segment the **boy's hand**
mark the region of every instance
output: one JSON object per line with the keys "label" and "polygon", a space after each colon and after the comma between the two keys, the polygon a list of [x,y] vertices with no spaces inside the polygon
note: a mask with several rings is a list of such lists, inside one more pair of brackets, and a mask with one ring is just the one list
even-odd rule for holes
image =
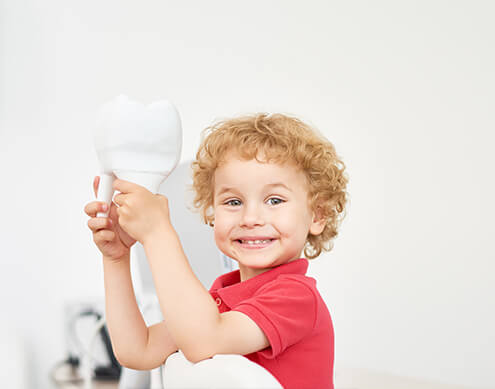
{"label": "boy's hand", "polygon": [[[130,247],[137,241],[131,237],[122,229],[118,222],[117,206],[112,202],[110,206],[110,210],[108,214],[108,218],[104,217],[96,217],[97,212],[105,212],[104,206],[109,206],[102,202],[95,201],[87,204],[84,210],[87,215],[92,218],[88,221],[88,226],[93,233],[93,239],[96,245],[105,257],[113,259],[118,259],[130,252]],[[95,197],[97,194],[100,178],[96,176],[93,183]]]}
{"label": "boy's hand", "polygon": [[164,196],[159,194],[153,194],[145,188],[132,182],[116,179],[113,184],[113,189],[122,192],[114,197],[114,201],[118,206],[117,212],[119,225],[132,237],[140,242],[144,245],[146,240],[152,235],[160,231],[165,231],[172,228],[169,217],[168,199]]}

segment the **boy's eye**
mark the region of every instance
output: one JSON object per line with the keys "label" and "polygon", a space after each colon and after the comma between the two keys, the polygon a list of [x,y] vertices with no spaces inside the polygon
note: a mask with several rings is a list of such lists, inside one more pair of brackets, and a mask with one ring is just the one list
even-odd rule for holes
{"label": "boy's eye", "polygon": [[239,206],[241,205],[241,201],[237,199],[231,199],[233,200],[229,200],[225,202],[226,205],[235,206]]}
{"label": "boy's eye", "polygon": [[280,204],[284,202],[282,199],[273,197],[273,198],[268,199],[267,202],[271,205],[276,205]]}

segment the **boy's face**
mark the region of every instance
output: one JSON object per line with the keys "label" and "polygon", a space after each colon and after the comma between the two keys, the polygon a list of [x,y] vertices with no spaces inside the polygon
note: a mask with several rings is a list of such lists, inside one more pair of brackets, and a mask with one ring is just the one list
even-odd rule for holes
{"label": "boy's face", "polygon": [[261,163],[255,160],[242,160],[232,156],[216,169],[214,177],[214,233],[217,246],[226,255],[238,261],[241,272],[250,277],[276,266],[299,258],[309,232],[316,235],[322,232],[325,223],[315,221],[308,199],[308,186],[305,174],[291,164]]}

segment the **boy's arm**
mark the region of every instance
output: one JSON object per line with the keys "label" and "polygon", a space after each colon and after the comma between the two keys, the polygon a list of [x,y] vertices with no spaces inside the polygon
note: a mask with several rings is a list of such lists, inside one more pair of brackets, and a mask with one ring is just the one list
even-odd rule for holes
{"label": "boy's arm", "polygon": [[194,274],[188,262],[175,230],[171,227],[154,231],[143,244],[149,261],[158,297],[166,325],[177,346],[191,362],[196,362],[217,354],[238,354],[245,355],[268,347],[269,343],[264,333],[255,322],[243,313],[232,311],[220,314],[216,304],[209,293]]}
{"label": "boy's arm", "polygon": [[163,322],[147,327],[142,317],[136,301],[131,279],[129,254],[127,254],[118,260],[103,258],[104,274],[106,319],[114,354],[121,365],[137,370],[150,370],[163,364],[167,357],[178,349]]}

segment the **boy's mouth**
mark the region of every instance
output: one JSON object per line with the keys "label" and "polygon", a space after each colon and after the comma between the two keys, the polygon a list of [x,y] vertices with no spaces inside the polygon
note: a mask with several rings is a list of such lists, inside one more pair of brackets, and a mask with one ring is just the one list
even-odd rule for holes
{"label": "boy's mouth", "polygon": [[243,244],[263,244],[271,242],[272,239],[254,240],[241,240],[240,238],[239,242]]}
{"label": "boy's mouth", "polygon": [[238,243],[243,247],[246,248],[262,248],[266,247],[271,244],[274,240],[275,239],[267,238],[263,238],[261,239],[238,239],[234,241]]}

